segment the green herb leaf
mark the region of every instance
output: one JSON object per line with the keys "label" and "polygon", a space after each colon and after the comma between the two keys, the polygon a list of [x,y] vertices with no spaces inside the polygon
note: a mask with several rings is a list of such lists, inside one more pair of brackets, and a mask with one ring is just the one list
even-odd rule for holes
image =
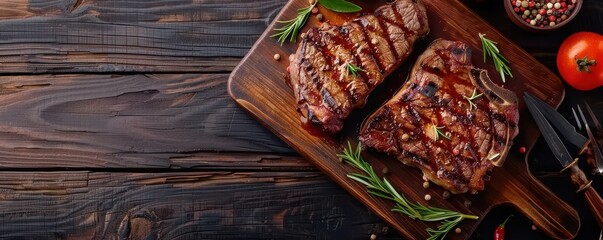
{"label": "green herb leaf", "polygon": [[440,127],[439,127],[434,124],[432,127],[433,127],[435,138],[436,142],[439,138],[439,136],[441,136],[448,140],[450,140],[450,136],[449,136],[441,131],[439,130],[444,128],[444,126]]}
{"label": "green herb leaf", "polygon": [[470,106],[470,112],[473,108],[477,108],[477,105],[472,101],[482,96],[483,94],[484,93],[477,94],[476,95],[477,91],[475,87],[474,89],[471,96],[470,97],[464,96],[465,99],[469,102]]}
{"label": "green herb leaf", "polygon": [[316,5],[316,1],[305,8],[298,9],[298,15],[293,19],[282,21],[277,22],[285,25],[281,27],[273,30],[277,32],[274,34],[270,37],[278,37],[278,42],[282,45],[288,38],[290,42],[296,42],[297,35],[300,30],[305,24],[307,20],[311,13],[312,8]]}
{"label": "green herb leaf", "polygon": [[442,239],[460,222],[465,219],[479,219],[474,215],[469,215],[447,209],[425,206],[418,203],[412,203],[403,195],[397,192],[387,179],[379,177],[368,162],[363,159],[361,155],[361,147],[360,142],[355,150],[348,141],[348,147],[344,149],[342,154],[338,154],[346,163],[350,164],[361,171],[363,173],[352,173],[346,176],[362,184],[367,187],[367,192],[375,196],[394,201],[395,204],[391,211],[402,213],[413,219],[417,219],[422,221],[435,222],[441,222],[437,229],[427,228],[426,230],[429,234],[429,240],[435,240]]}
{"label": "green herb leaf", "polygon": [[359,6],[355,4],[345,0],[318,0],[319,3],[326,8],[335,12],[344,13],[348,13],[357,12],[363,9]]}
{"label": "green herb leaf", "polygon": [[484,64],[486,61],[486,56],[491,56],[493,60],[496,71],[498,71],[503,82],[503,83],[507,81],[505,75],[507,75],[512,78],[513,76],[510,67],[507,65],[509,62],[500,52],[496,45],[497,43],[491,40],[486,38],[484,34],[478,34],[482,44],[484,55]]}
{"label": "green herb leaf", "polygon": [[365,70],[350,63],[348,63],[347,66],[347,71],[346,76],[350,73],[355,77],[357,76],[358,72],[364,72]]}

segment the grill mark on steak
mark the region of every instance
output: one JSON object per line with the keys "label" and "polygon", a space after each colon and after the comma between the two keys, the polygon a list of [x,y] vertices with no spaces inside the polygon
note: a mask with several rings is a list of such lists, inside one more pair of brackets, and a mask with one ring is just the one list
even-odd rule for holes
{"label": "grill mark on steak", "polygon": [[375,54],[372,56],[375,56],[381,67],[383,73],[388,72],[394,66],[396,62],[396,58],[393,53],[389,40],[384,37],[385,33],[381,27],[381,24],[377,17],[373,15],[367,15],[362,17],[357,20],[360,25],[366,37],[366,39],[370,39],[369,44],[371,48]]}
{"label": "grill mark on steak", "polygon": [[[321,125],[328,132],[334,133],[340,131],[343,126],[343,121],[351,112],[355,108],[364,106],[366,99],[372,90],[379,84],[408,56],[415,41],[429,32],[425,8],[420,1],[406,0],[398,0],[393,3],[379,7],[374,14],[365,15],[339,26],[333,26],[328,23],[324,23],[318,28],[313,28],[307,31],[297,51],[293,56],[290,65],[289,84],[293,89],[297,102],[297,108],[304,118]],[[363,69],[355,74],[348,74],[348,63]]]}
{"label": "grill mark on steak", "polygon": [[[485,71],[473,68],[470,61],[471,51],[464,43],[436,39],[418,59],[411,72],[409,79],[395,96],[368,118],[362,126],[360,137],[366,146],[394,155],[405,164],[418,167],[428,179],[454,193],[475,192],[482,190],[492,168],[501,165],[507,154],[512,140],[518,133],[517,124],[518,120],[517,99],[514,94],[493,84]],[[475,109],[470,109],[470,105],[466,98],[470,96],[474,88],[485,95],[472,101],[476,105]],[[449,140],[441,136],[437,139],[433,127],[440,127],[442,132],[449,136]],[[499,158],[494,160],[488,159],[499,153]],[[497,97],[490,97],[493,93]],[[458,150],[458,154],[453,153]]]}
{"label": "grill mark on steak", "polygon": [[[340,36],[337,27],[329,25],[322,25],[318,32],[319,36],[319,40],[322,47],[320,52],[326,56],[331,70],[332,68],[330,78],[325,80],[334,79],[328,83],[334,83],[339,91],[343,96],[340,98],[349,100],[351,105],[353,105],[356,99],[352,93],[351,95],[347,89],[347,80],[353,81],[352,79],[348,79],[349,76],[343,76],[346,74],[342,72],[340,61],[341,55],[347,55],[345,58],[351,59],[351,53],[342,48],[338,48],[335,42],[342,43],[338,40]],[[337,105],[337,101],[333,102],[334,109],[338,110]],[[356,64],[355,62],[351,62],[352,64]]]}
{"label": "grill mark on steak", "polygon": [[342,25],[342,31],[345,31],[347,33],[348,39],[352,45],[357,61],[361,63],[361,67],[365,70],[360,72],[365,78],[366,82],[371,88],[378,84],[378,80],[382,78],[382,69],[374,58],[374,53],[367,40],[364,32],[361,26],[354,22],[348,22]]}

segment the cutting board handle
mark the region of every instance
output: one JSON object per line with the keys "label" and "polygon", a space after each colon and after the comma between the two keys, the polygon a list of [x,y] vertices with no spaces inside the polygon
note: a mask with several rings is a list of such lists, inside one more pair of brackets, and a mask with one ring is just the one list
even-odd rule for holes
{"label": "cutting board handle", "polygon": [[536,225],[539,229],[555,239],[573,239],[578,233],[580,226],[580,220],[577,212],[569,205],[559,198],[529,172],[525,159],[519,160],[520,156],[513,154],[505,163],[505,167],[508,170],[501,173],[507,176],[500,176],[507,181],[501,184],[497,184],[497,188],[500,187],[497,191],[501,191],[501,199],[502,203],[509,203],[513,205]]}

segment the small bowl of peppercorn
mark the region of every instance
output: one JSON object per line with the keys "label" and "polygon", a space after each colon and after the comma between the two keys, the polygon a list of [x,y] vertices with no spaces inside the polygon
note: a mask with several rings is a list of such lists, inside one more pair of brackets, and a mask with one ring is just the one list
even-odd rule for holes
{"label": "small bowl of peppercorn", "polygon": [[505,3],[505,9],[512,22],[524,29],[532,31],[545,31],[560,28],[572,20],[578,13],[582,5],[582,0],[503,0]]}

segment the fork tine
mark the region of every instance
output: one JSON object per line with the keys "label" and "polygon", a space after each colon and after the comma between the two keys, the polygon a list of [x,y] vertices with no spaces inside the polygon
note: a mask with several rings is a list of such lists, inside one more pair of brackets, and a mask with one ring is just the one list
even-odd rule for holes
{"label": "fork tine", "polygon": [[572,106],[572,113],[573,111],[574,118],[576,122],[578,129],[582,130],[581,122],[576,113],[575,109]]}
{"label": "fork tine", "polygon": [[595,159],[596,167],[595,165],[596,171],[594,171],[599,173],[597,174],[602,174],[603,172],[603,155],[594,137],[586,119],[580,106],[581,105],[577,105],[577,108],[582,121],[583,121],[586,131],[590,140],[590,145],[592,148]]}
{"label": "fork tine", "polygon": [[587,102],[585,100],[585,103],[586,109],[591,118],[592,119],[595,126],[597,132],[599,132],[603,131],[603,129],[600,123],[600,122],[595,115],[593,111]]}

